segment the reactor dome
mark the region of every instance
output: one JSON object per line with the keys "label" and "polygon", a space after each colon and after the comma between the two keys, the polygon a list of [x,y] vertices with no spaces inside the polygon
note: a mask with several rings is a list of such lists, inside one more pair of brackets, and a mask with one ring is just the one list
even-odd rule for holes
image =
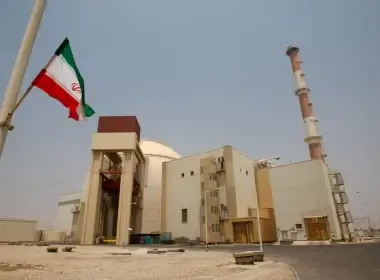
{"label": "reactor dome", "polygon": [[151,157],[150,156],[162,157],[170,159],[176,159],[181,158],[181,156],[171,148],[160,142],[151,140],[142,140],[140,143],[140,147],[144,155]]}
{"label": "reactor dome", "polygon": [[161,231],[161,206],[162,184],[162,164],[165,162],[181,158],[181,156],[171,148],[162,143],[151,140],[142,140],[140,143],[140,147],[143,153],[148,159],[148,175],[146,188],[144,188],[143,201],[142,233],[147,233]]}

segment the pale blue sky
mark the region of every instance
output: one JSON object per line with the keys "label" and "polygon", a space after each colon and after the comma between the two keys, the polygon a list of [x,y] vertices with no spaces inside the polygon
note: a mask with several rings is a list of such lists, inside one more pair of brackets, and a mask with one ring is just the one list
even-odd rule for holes
{"label": "pale blue sky", "polygon": [[[380,173],[378,168],[380,127],[376,113],[379,102],[380,74],[380,1],[328,0],[313,1],[291,0],[228,0],[152,0],[148,1],[134,0],[67,0],[63,1],[49,1],[23,84],[24,90],[64,38],[69,37],[77,62],[85,80],[88,101],[100,115],[137,115],[142,129],[142,137],[162,140],[184,156],[229,144],[254,158],[280,155],[283,163],[308,159],[308,150],[303,141],[304,129],[298,102],[293,92],[294,86],[290,63],[284,52],[287,45],[294,44],[300,46],[304,70],[312,94],[316,115],[320,121],[320,130],[325,138],[325,146],[330,166],[343,172],[355,216],[365,214],[364,204],[379,217]],[[39,219],[42,225],[54,224],[57,216],[57,201],[60,194],[80,189],[89,166],[91,134],[96,131],[97,117],[81,124],[67,119],[68,110],[35,88],[19,109],[14,119],[15,130],[10,133],[0,163],[0,216]],[[0,98],[2,99],[34,0],[2,0],[0,6]]]}

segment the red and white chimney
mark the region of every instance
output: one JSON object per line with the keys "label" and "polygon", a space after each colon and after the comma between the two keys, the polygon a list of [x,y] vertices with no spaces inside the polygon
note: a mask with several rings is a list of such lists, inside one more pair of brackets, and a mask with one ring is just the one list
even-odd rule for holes
{"label": "red and white chimney", "polygon": [[305,79],[305,75],[301,68],[301,62],[299,55],[299,48],[294,46],[289,46],[286,51],[286,53],[290,58],[291,63],[296,85],[295,93],[298,97],[301,110],[302,116],[305,126],[306,132],[306,136],[304,140],[308,145],[310,157],[312,159],[319,159],[323,160],[327,156],[323,153],[322,142],[323,137],[318,133],[317,124],[318,120],[314,116],[312,103],[309,98],[310,89],[307,86]]}

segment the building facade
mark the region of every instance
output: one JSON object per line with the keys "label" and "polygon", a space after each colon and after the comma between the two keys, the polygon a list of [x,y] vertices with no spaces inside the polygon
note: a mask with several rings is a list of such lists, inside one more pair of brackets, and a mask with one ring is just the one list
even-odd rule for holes
{"label": "building facade", "polygon": [[328,169],[322,160],[311,160],[307,161],[278,166],[270,168],[270,181],[272,192],[276,224],[279,240],[307,241],[330,240],[341,240],[343,236],[334,201],[332,186],[329,177]]}
{"label": "building facade", "polygon": [[165,162],[181,158],[181,156],[171,148],[164,144],[163,143],[151,140],[141,140],[140,146],[144,156],[148,158],[148,166],[147,183],[144,190],[143,201],[142,226],[141,233],[147,234],[161,232],[161,212],[162,178],[162,164]]}
{"label": "building facade", "polygon": [[56,230],[64,233],[67,239],[75,241],[75,240],[79,240],[80,236],[78,235],[78,231],[80,211],[81,202],[83,194],[82,191],[61,195],[58,202],[58,221]]}
{"label": "building facade", "polygon": [[[256,194],[254,163],[250,158],[235,150],[229,145],[224,147],[200,154],[163,163],[162,182],[162,232],[171,232],[174,238],[181,238],[198,239],[212,243],[221,242],[249,243],[258,241],[256,211]],[[263,240],[275,239],[275,226],[262,227]],[[260,220],[271,220],[268,209],[261,209],[260,214]],[[270,223],[274,223],[273,218]]]}
{"label": "building facade", "polygon": [[146,185],[147,161],[142,152],[139,145],[140,131],[140,127],[135,116],[120,116],[116,117],[99,117],[98,132],[93,135],[92,140],[92,156],[91,169],[88,184],[85,188],[86,197],[85,201],[80,210],[83,215],[80,222],[81,244],[86,245],[97,243],[97,238],[103,236],[110,239],[115,240],[116,245],[122,245],[129,244],[129,239],[131,234],[141,232],[142,222],[142,201],[144,186]]}
{"label": "building facade", "polygon": [[0,242],[14,242],[12,241],[21,242],[19,241],[26,242],[31,242],[35,241],[35,235],[37,228],[38,222],[34,220],[14,219],[0,218]]}

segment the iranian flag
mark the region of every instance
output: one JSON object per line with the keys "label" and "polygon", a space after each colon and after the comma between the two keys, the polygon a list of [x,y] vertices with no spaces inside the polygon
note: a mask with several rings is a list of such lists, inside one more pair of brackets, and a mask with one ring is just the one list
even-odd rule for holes
{"label": "iranian flag", "polygon": [[79,71],[74,59],[69,40],[66,38],[58,48],[53,56],[37,76],[32,83],[33,86],[37,87],[46,93],[51,97],[59,101],[64,106],[69,109],[69,115],[68,117],[78,121],[90,117],[96,113],[86,102],[85,95],[85,89],[84,80]]}

